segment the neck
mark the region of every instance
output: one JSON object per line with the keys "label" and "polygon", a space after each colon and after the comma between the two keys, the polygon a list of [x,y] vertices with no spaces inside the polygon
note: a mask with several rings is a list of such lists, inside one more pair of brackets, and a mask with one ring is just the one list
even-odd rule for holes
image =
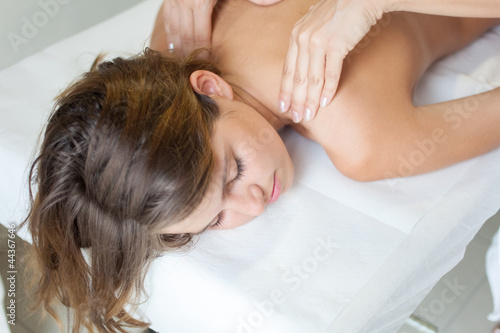
{"label": "neck", "polygon": [[234,98],[248,105],[254,109],[262,115],[273,127],[277,131],[286,126],[292,124],[291,120],[280,114],[277,114],[268,108],[260,102],[249,93],[242,88],[238,86],[231,83],[233,90]]}

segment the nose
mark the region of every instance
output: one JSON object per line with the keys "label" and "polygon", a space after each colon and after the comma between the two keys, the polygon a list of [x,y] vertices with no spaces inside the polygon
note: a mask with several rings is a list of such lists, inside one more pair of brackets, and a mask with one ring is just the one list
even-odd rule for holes
{"label": "nose", "polygon": [[249,216],[257,216],[263,213],[266,207],[265,198],[264,192],[262,191],[261,187],[253,183],[244,190],[240,192],[232,193],[227,203],[226,209]]}

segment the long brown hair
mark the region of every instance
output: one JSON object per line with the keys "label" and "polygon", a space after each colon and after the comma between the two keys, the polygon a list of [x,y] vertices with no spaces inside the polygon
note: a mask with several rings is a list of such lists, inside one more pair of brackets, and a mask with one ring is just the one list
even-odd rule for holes
{"label": "long brown hair", "polygon": [[[33,238],[33,245],[28,258],[29,270],[37,308],[41,305],[60,322],[51,303],[57,299],[73,310],[73,333],[85,327],[93,331],[123,332],[126,326],[147,326],[144,322],[134,319],[123,307],[135,303],[143,290],[144,275],[151,261],[165,251],[188,246],[192,240],[191,234],[169,235],[159,233],[161,228],[185,218],[201,201],[212,179],[213,155],[209,142],[215,121],[219,115],[219,108],[210,98],[194,93],[189,83],[189,75],[200,68],[220,74],[211,62],[199,59],[195,55],[183,60],[163,57],[160,53],[147,49],[143,54],[129,59],[118,58],[98,64],[61,94],[47,125],[41,150],[31,169],[30,180],[38,189],[26,222]],[[83,249],[89,250],[89,259],[85,259]]]}

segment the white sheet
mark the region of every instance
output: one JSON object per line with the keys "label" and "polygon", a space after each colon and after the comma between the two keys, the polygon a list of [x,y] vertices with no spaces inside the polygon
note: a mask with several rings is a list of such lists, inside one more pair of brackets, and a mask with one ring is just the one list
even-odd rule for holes
{"label": "white sheet", "polygon": [[[290,130],[281,133],[296,168],[296,180],[293,188],[267,209],[264,214],[251,223],[233,230],[207,232],[188,255],[168,254],[156,261],[148,274],[147,283],[150,299],[139,308],[152,323],[152,328],[161,332],[394,332],[437,281],[460,260],[467,244],[484,221],[500,208],[500,150],[427,175],[368,183],[360,183],[347,179],[335,170],[321,148]],[[55,45],[0,72],[0,185],[0,222],[21,222],[26,205],[25,172],[39,132],[58,92],[89,66],[99,52],[127,55],[139,52],[145,44],[161,0],[148,0],[124,13]],[[464,50],[442,61],[423,79],[415,96],[416,103],[422,104],[460,97],[500,86],[500,26]]]}
{"label": "white sheet", "polygon": [[487,318],[491,321],[496,322],[500,321],[500,243],[499,239],[500,235],[500,228],[493,238],[492,242],[487,252],[486,261],[486,270],[491,292],[493,299],[493,311],[489,314]]}

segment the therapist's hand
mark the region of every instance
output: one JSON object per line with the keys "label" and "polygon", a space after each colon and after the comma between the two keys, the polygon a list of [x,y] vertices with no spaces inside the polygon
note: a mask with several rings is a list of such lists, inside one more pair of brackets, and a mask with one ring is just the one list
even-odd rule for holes
{"label": "therapist's hand", "polygon": [[212,27],[212,13],[217,0],[165,0],[161,9],[166,36],[166,43],[168,51],[172,52],[174,51],[178,54],[188,54],[196,48],[209,48],[211,43]]}
{"label": "therapist's hand", "polygon": [[306,15],[296,23],[293,29],[283,71],[278,107],[281,112],[291,111],[293,121],[310,120],[314,118],[320,106],[324,107],[330,103],[336,92],[341,72],[343,60],[347,55],[369,31],[371,27],[382,17],[387,1],[381,0],[321,0],[310,8]]}
{"label": "therapist's hand", "polygon": [[[161,10],[162,19],[164,26],[166,38],[167,51],[174,52],[177,54],[186,55],[198,48],[210,48],[212,33],[212,16],[217,0],[164,0]],[[248,0],[256,5],[267,6],[280,2],[281,0]]]}

